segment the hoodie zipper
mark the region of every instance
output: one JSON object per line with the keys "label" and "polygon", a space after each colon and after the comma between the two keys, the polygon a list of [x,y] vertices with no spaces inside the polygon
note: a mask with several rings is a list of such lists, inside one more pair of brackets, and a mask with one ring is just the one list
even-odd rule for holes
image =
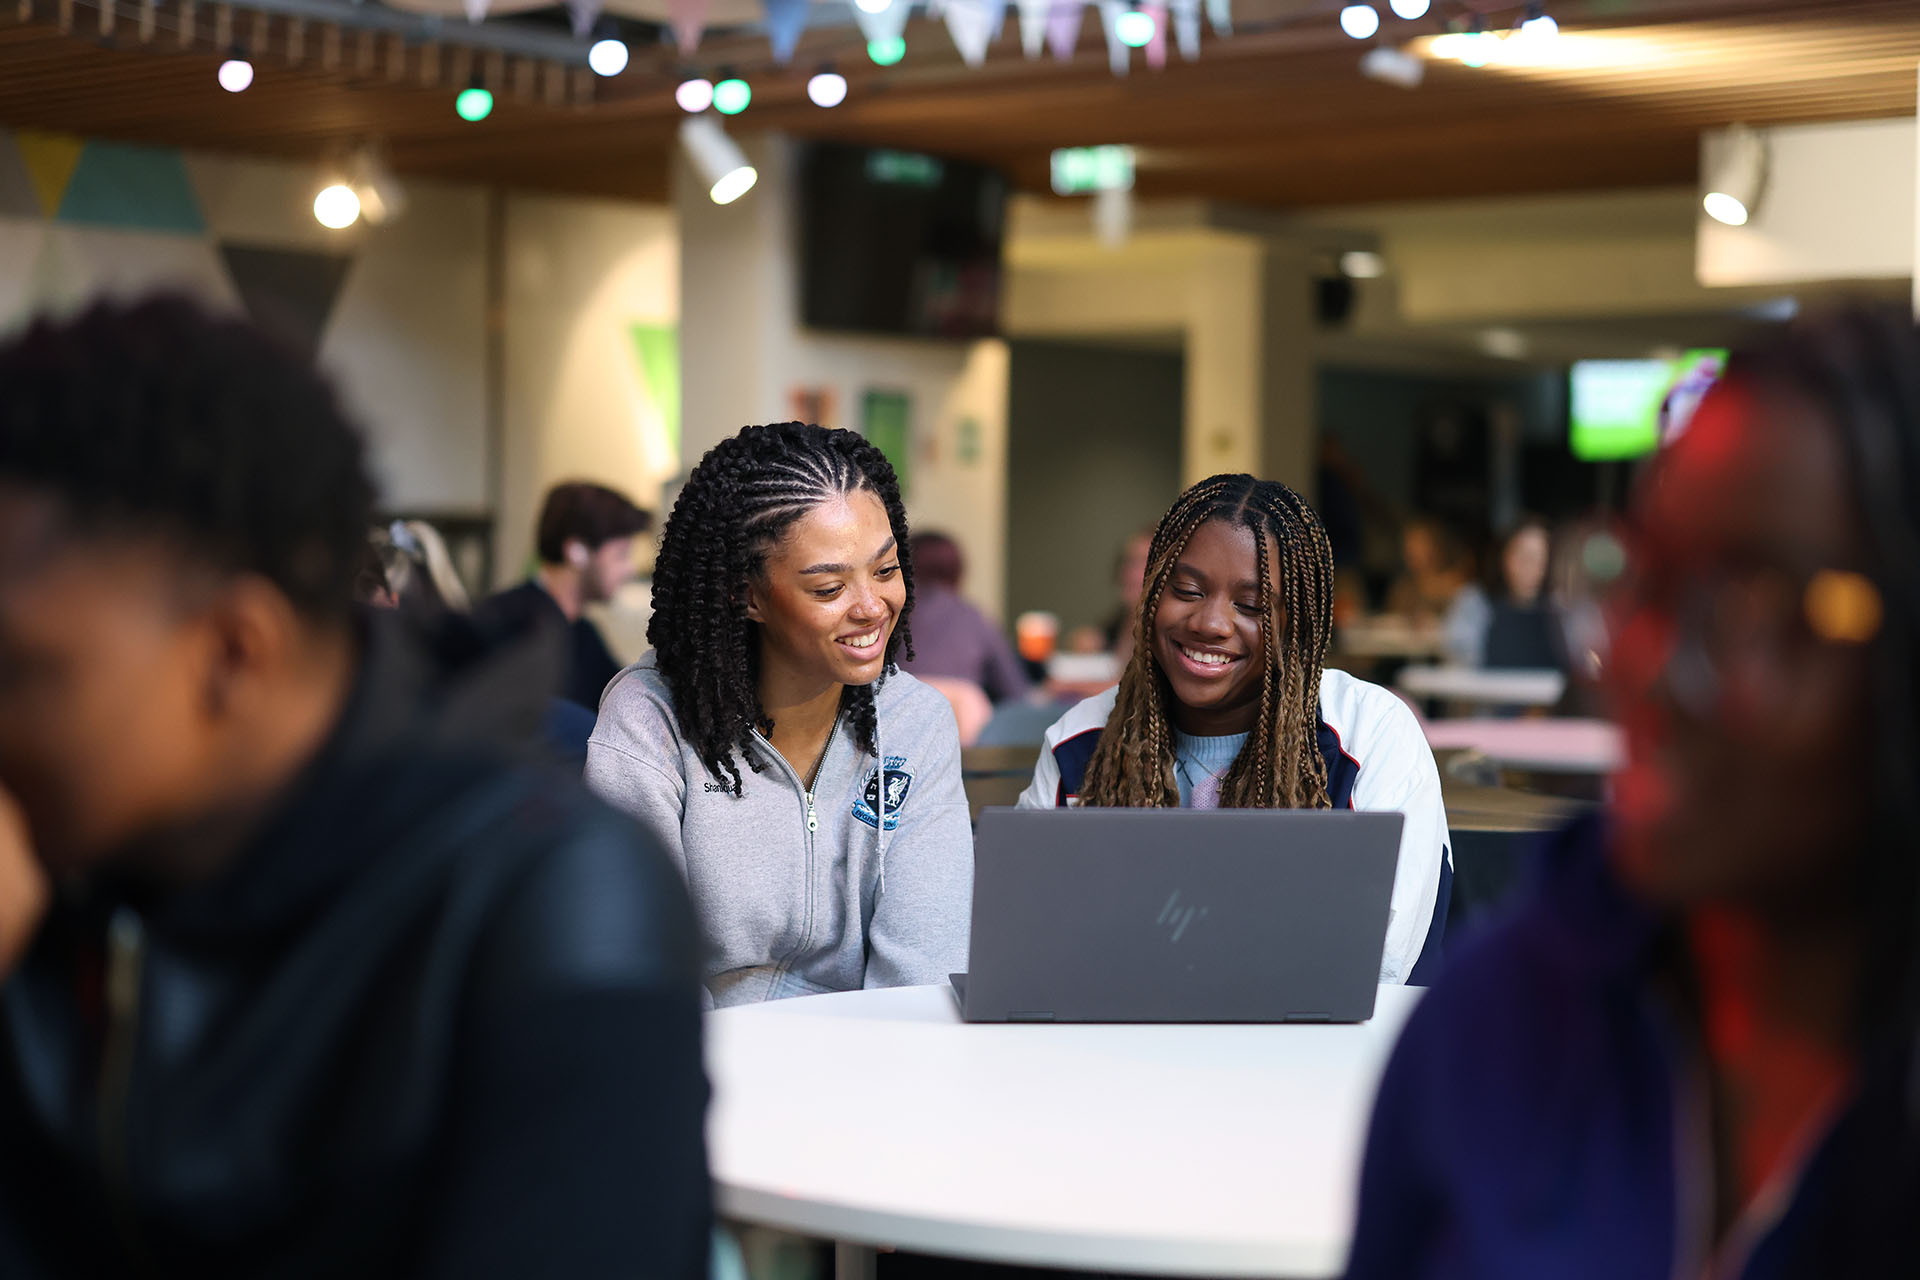
{"label": "hoodie zipper", "polygon": [[143,922],[131,908],[121,907],[110,918],[107,933],[105,992],[107,1023],[97,1102],[99,1151],[111,1216],[130,1252],[139,1253],[131,1185],[127,1122],[129,1096],[140,1017],[140,1001],[146,939]]}
{"label": "hoodie zipper", "polygon": [[[804,923],[801,938],[787,961],[783,961],[776,970],[774,982],[777,986],[790,971],[792,962],[800,957],[811,944],[816,906],[816,877],[814,840],[818,827],[814,792],[789,762],[757,728],[753,734],[783,770],[803,797],[805,831],[805,877],[806,889]],[[845,709],[837,713],[815,772],[815,786],[824,770],[825,758],[839,732]]]}

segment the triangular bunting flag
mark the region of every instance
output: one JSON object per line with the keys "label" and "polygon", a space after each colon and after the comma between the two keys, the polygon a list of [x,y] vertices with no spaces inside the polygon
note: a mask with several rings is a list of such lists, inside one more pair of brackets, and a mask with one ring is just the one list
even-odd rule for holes
{"label": "triangular bunting flag", "polygon": [[1130,68],[1130,47],[1120,40],[1118,29],[1118,18],[1129,9],[1122,0],[1098,0],[1099,13],[1108,48],[1110,68],[1117,77],[1127,75]]}
{"label": "triangular bunting flag", "polygon": [[[944,17],[948,6],[948,0],[925,0],[924,10],[926,18],[930,21],[938,20]],[[906,4],[908,0],[898,0],[898,3]]]}
{"label": "triangular bunting flag", "polygon": [[463,0],[463,6],[465,14],[469,22],[477,24],[485,20],[490,7],[490,0]]}
{"label": "triangular bunting flag", "polygon": [[[36,190],[34,181],[10,136],[0,131],[0,216],[14,217],[37,220],[43,216],[39,194]],[[4,322],[5,316],[0,314],[0,322]]]}
{"label": "triangular bunting flag", "polygon": [[945,12],[945,24],[954,43],[968,67],[978,67],[984,63],[989,45],[997,34],[999,22],[1004,20],[1004,6],[991,0],[952,0]]}
{"label": "triangular bunting flag", "polygon": [[855,19],[868,44],[900,38],[910,14],[910,5],[907,0],[894,0],[886,8],[878,13],[870,13],[856,5],[852,6]]}
{"label": "triangular bunting flag", "polygon": [[1208,20],[1216,36],[1225,37],[1232,35],[1231,0],[1205,0]]}
{"label": "triangular bunting flag", "polygon": [[231,281],[251,319],[310,357],[318,352],[327,324],[353,261],[353,256],[228,244],[220,248]]}
{"label": "triangular bunting flag", "polygon": [[1041,58],[1045,48],[1050,0],[1017,0],[1018,6],[1020,37],[1024,56],[1029,60]]}
{"label": "triangular bunting flag", "polygon": [[1047,44],[1056,59],[1063,62],[1071,61],[1076,50],[1083,22],[1083,0],[1054,0],[1047,22]]}
{"label": "triangular bunting flag", "polygon": [[784,65],[790,62],[810,9],[810,0],[763,0],[768,35],[776,63]]}
{"label": "triangular bunting flag", "polygon": [[1141,7],[1154,21],[1154,34],[1144,49],[1146,62],[1150,69],[1159,70],[1165,67],[1167,59],[1167,33],[1168,9],[1164,4],[1149,2]]}
{"label": "triangular bunting flag", "polygon": [[601,0],[567,0],[566,7],[570,16],[573,34],[577,38],[584,38],[591,30],[601,11]]}
{"label": "triangular bunting flag", "polygon": [[204,218],[180,152],[171,148],[95,141],[86,144],[66,188],[57,217],[62,222],[167,232],[192,235],[205,231]]}
{"label": "triangular bunting flag", "polygon": [[50,219],[57,213],[84,149],[83,140],[68,135],[21,130],[14,135],[16,146],[38,198],[42,214]]}
{"label": "triangular bunting flag", "polygon": [[705,26],[709,0],[668,0],[669,26],[673,33],[676,46],[682,56],[691,55],[698,46]]}
{"label": "triangular bunting flag", "polygon": [[1198,0],[1176,0],[1171,13],[1177,47],[1183,60],[1192,61],[1198,59],[1201,39],[1201,18]]}

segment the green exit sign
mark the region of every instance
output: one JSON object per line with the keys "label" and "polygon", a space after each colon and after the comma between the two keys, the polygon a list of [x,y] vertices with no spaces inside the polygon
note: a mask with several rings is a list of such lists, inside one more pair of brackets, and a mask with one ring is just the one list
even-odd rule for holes
{"label": "green exit sign", "polygon": [[943,176],[943,166],[937,158],[920,154],[886,150],[876,150],[869,153],[867,159],[867,176],[869,181],[879,184],[931,188],[940,186]]}
{"label": "green exit sign", "polygon": [[1056,193],[1063,196],[1102,191],[1127,191],[1134,185],[1135,150],[1129,146],[1110,145],[1106,146],[1058,149],[1051,153],[1052,188]]}

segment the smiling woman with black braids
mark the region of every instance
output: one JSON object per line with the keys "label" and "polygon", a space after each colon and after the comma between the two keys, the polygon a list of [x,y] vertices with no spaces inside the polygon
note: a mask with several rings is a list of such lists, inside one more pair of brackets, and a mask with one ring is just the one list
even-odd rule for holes
{"label": "smiling woman with black braids", "polygon": [[895,667],[911,650],[907,621],[914,601],[907,524],[894,470],[880,451],[853,432],[786,423],[749,427],[712,449],[690,475],[664,530],[655,570],[650,653],[608,686],[588,749],[587,781],[608,800],[645,822],[685,873],[708,943],[705,985],[715,1006],[850,989],[933,983],[966,966],[973,851],[954,715],[944,698]]}
{"label": "smiling woman with black braids", "polygon": [[1023,806],[1350,808],[1404,812],[1406,818],[1380,980],[1424,982],[1437,957],[1450,879],[1448,837],[1437,769],[1414,715],[1393,693],[1323,666],[1331,635],[1332,555],[1323,526],[1306,502],[1285,485],[1241,474],[1215,476],[1184,492],[1154,531],[1132,657],[1116,689],[1081,702],[1049,730]]}

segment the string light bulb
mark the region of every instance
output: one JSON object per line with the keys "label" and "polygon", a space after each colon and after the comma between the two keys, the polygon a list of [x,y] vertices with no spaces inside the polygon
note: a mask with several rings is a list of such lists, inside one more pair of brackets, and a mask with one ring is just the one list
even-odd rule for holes
{"label": "string light bulb", "polygon": [[828,109],[838,106],[846,99],[849,87],[845,78],[830,69],[824,69],[808,80],[807,91],[810,100],[817,106]]}
{"label": "string light bulb", "polygon": [[736,115],[746,110],[750,104],[752,95],[750,86],[746,81],[737,77],[729,77],[716,83],[713,88],[713,108],[723,115]]}
{"label": "string light bulb", "polygon": [[714,104],[714,85],[708,79],[695,77],[684,81],[676,88],[675,97],[677,105],[685,112],[696,115],[705,111]]}
{"label": "string light bulb", "polygon": [[1380,24],[1379,13],[1369,4],[1350,4],[1341,10],[1339,19],[1342,30],[1349,36],[1357,40],[1369,39],[1378,32]]}
{"label": "string light bulb", "polygon": [[630,55],[627,45],[619,39],[605,38],[595,42],[589,50],[588,63],[594,73],[602,77],[612,77],[621,74],[628,66]]}
{"label": "string light bulb", "polygon": [[1153,40],[1156,32],[1156,22],[1152,15],[1138,9],[1129,9],[1119,14],[1114,21],[1115,36],[1123,44],[1131,48],[1143,48]]}
{"label": "string light bulb", "polygon": [[252,84],[255,74],[254,68],[250,62],[243,58],[235,56],[224,61],[218,69],[217,77],[219,85],[228,92],[236,94],[243,92]]}

